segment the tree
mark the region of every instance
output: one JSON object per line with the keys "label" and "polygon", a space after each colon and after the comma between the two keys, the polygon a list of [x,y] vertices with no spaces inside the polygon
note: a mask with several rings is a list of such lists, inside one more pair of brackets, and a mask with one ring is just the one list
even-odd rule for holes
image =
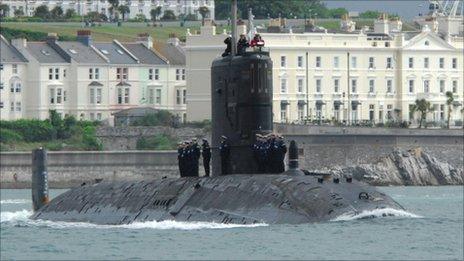
{"label": "tree", "polygon": [[381,12],[377,11],[370,10],[363,12],[359,14],[360,19],[361,18],[370,19],[377,19],[381,14]]}
{"label": "tree", "polygon": [[151,19],[153,22],[154,23],[156,22],[158,17],[161,15],[162,11],[162,10],[161,6],[159,6],[153,9],[151,9],[150,13]]}
{"label": "tree", "polygon": [[420,112],[420,117],[419,128],[423,127],[422,126],[423,121],[426,119],[426,116],[428,112],[433,111],[433,106],[432,108],[431,103],[424,99],[418,100],[420,99],[417,99],[411,109],[412,109],[413,113],[416,112]]}
{"label": "tree", "polygon": [[57,6],[53,8],[50,12],[50,14],[53,19],[57,19],[62,18],[63,14],[63,9],[59,6]]}
{"label": "tree", "polygon": [[4,17],[8,15],[10,9],[8,5],[6,4],[0,4],[0,17]]}
{"label": "tree", "polygon": [[24,13],[22,9],[18,9],[14,11],[14,16],[16,17],[20,17],[24,16]]}
{"label": "tree", "polygon": [[69,19],[77,15],[76,11],[73,9],[67,9],[64,16],[65,16],[66,19]]}
{"label": "tree", "polygon": [[145,22],[147,20],[145,15],[143,14],[137,14],[134,19],[136,20],[134,21],[141,22]]}
{"label": "tree", "polygon": [[348,10],[344,8],[333,8],[335,9],[330,9],[328,12],[328,13],[331,18],[335,18],[340,19],[344,14],[348,14]]}
{"label": "tree", "polygon": [[210,11],[208,8],[209,7],[203,6],[201,6],[198,10],[198,11],[202,17],[202,25],[204,25],[205,18],[209,15]]}
{"label": "tree", "polygon": [[114,19],[114,11],[117,10],[117,9],[119,5],[119,0],[108,0],[108,1],[111,6],[109,9],[111,16],[112,19]]}
{"label": "tree", "polygon": [[34,16],[37,17],[44,19],[48,19],[50,16],[50,12],[47,6],[45,5],[39,5],[41,6],[37,7],[34,13]]}
{"label": "tree", "polygon": [[165,10],[163,15],[162,20],[175,20],[176,18],[176,17],[173,11],[171,10]]}
{"label": "tree", "polygon": [[446,94],[447,99],[446,103],[448,106],[447,123],[447,127],[449,130],[450,126],[450,122],[452,109],[452,105],[454,101],[454,97],[452,92],[451,91],[447,91]]}
{"label": "tree", "polygon": [[120,12],[122,16],[122,20],[124,21],[125,19],[125,15],[131,12],[130,11],[130,10],[128,6],[126,5],[122,5],[118,7],[118,11]]}

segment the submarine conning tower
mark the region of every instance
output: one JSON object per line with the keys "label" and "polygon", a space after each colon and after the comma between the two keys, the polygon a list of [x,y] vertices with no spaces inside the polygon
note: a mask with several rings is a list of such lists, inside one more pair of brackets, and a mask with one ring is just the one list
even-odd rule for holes
{"label": "submarine conning tower", "polygon": [[211,92],[212,106],[212,174],[216,176],[221,175],[221,166],[219,150],[221,136],[226,136],[230,145],[230,159],[229,174],[257,174],[258,167],[253,157],[251,147],[255,140],[256,134],[266,134],[272,132],[272,99],[273,95],[272,76],[272,61],[269,56],[269,52],[258,49],[255,51],[247,52],[242,55],[231,55],[215,59],[212,64],[211,71],[212,88]]}

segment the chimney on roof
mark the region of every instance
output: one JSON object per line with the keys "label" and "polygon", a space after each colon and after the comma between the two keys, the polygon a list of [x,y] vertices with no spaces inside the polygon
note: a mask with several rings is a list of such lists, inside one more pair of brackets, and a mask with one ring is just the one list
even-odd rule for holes
{"label": "chimney on roof", "polygon": [[85,45],[88,46],[92,45],[91,31],[89,30],[78,30],[77,33],[77,41],[80,42]]}
{"label": "chimney on roof", "polygon": [[58,40],[58,36],[57,33],[48,33],[46,40],[47,43],[52,42],[54,43],[55,42]]}
{"label": "chimney on roof", "polygon": [[142,44],[146,47],[150,49],[153,48],[153,38],[147,33],[140,33],[142,34],[138,34],[136,41],[137,43],[141,43]]}
{"label": "chimney on roof", "polygon": [[23,49],[27,47],[27,39],[25,38],[15,38],[17,39],[12,39],[11,42],[12,45],[19,50]]}
{"label": "chimney on roof", "polygon": [[174,33],[170,33],[169,36],[169,40],[168,38],[167,43],[175,46],[179,45],[180,41],[176,34]]}

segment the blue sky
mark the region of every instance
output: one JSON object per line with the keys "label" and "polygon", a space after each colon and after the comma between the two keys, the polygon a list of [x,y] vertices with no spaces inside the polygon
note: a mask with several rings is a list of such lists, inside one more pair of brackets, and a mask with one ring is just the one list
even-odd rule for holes
{"label": "blue sky", "polygon": [[400,15],[406,20],[411,20],[421,12],[425,15],[428,11],[428,6],[429,4],[427,0],[364,0],[324,0],[323,2],[330,8],[343,7],[350,11],[357,11],[362,12],[368,10],[372,10],[385,11],[389,13],[395,13]]}

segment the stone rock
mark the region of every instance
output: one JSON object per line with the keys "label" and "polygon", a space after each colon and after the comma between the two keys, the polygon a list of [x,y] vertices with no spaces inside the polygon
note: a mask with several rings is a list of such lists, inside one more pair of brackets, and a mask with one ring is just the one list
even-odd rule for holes
{"label": "stone rock", "polygon": [[433,185],[460,185],[464,184],[464,170],[461,168],[456,168],[445,162],[441,162],[427,153],[418,149],[403,151],[397,149],[386,156],[381,158],[377,162],[369,164],[362,164],[341,168],[333,169],[331,173],[337,173],[344,176],[351,175],[358,180],[362,180],[372,185],[414,185],[418,186]]}

